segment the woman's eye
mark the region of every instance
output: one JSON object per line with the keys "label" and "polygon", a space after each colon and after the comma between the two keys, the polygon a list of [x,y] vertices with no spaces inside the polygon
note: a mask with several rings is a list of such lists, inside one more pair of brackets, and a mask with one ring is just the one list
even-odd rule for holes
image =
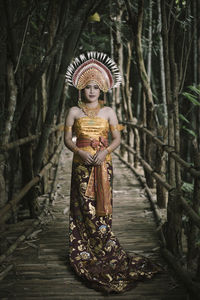
{"label": "woman's eye", "polygon": [[88,89],[92,88],[97,90],[98,89],[99,89],[98,85],[94,86],[89,86],[89,85],[84,88],[86,89]]}

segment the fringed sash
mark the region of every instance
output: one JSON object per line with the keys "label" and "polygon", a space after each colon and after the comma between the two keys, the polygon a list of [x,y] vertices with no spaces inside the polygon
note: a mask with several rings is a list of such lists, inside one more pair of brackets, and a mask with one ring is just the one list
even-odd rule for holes
{"label": "fringed sash", "polygon": [[[85,194],[85,196],[96,199],[96,215],[99,216],[104,216],[110,214],[112,214],[111,195],[111,190],[110,183],[109,183],[107,170],[106,161],[105,161],[99,166],[93,166],[91,172]],[[77,147],[85,147],[90,146],[98,152],[104,149],[108,146],[108,140],[101,136],[98,140],[94,139],[82,138],[78,139],[76,143]]]}

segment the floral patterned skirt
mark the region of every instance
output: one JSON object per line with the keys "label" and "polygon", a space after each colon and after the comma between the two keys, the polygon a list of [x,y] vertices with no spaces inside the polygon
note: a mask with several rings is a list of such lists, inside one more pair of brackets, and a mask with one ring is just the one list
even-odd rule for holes
{"label": "floral patterned skirt", "polygon": [[[159,271],[159,267],[154,264],[147,258],[140,256],[130,256],[122,247],[112,231],[112,215],[102,216],[97,217],[95,213],[96,200],[85,196],[85,193],[92,167],[73,162],[72,168],[71,191],[70,205],[69,226],[69,260],[72,267],[79,276],[84,279],[84,282],[94,289],[103,291],[107,293],[113,292],[120,293],[125,291],[135,286],[137,281],[141,281],[146,278],[150,278]],[[112,188],[112,179],[113,177],[112,164],[107,162],[108,179]]]}

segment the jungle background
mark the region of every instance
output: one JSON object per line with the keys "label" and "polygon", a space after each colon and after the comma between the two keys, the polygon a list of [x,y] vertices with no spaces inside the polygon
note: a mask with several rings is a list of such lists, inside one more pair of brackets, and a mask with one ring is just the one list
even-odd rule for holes
{"label": "jungle background", "polygon": [[[36,200],[39,195],[50,193],[63,138],[62,125],[68,108],[77,104],[78,97],[77,92],[65,83],[66,68],[75,56],[88,51],[106,52],[118,65],[123,79],[122,86],[107,94],[107,104],[116,110],[119,121],[127,125],[126,129],[122,134],[123,139],[136,153],[128,153],[128,163],[137,168],[141,157],[152,167],[151,172],[145,171],[147,185],[151,188],[156,187],[159,207],[167,209],[167,222],[162,226],[167,248],[184,268],[183,280],[195,289],[200,277],[200,237],[199,233],[200,223],[200,150],[200,1],[178,0],[140,0],[136,1],[128,0],[107,1],[103,0],[68,0],[41,0],[0,0],[1,17],[0,22],[0,128],[1,136],[0,171],[0,209],[1,222],[15,223],[22,219],[24,210],[32,218],[37,217],[40,209]],[[152,172],[158,172],[161,181],[167,181],[170,188],[156,184]],[[164,146],[160,147],[153,143],[151,136],[144,131],[140,131],[140,127],[150,131],[157,140],[162,142]],[[186,238],[187,255],[183,255],[183,234]],[[126,149],[122,144],[121,152],[122,158]],[[180,167],[179,161],[183,161],[184,168]],[[44,175],[42,170],[49,170]]]}

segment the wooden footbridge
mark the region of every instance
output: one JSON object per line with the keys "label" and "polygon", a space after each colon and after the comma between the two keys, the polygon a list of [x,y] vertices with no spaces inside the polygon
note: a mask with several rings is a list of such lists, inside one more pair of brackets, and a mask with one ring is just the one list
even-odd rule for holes
{"label": "wooden footbridge", "polygon": [[55,200],[51,209],[45,209],[43,214],[37,221],[26,220],[13,225],[6,225],[3,231],[1,231],[1,238],[5,240],[8,244],[12,244],[13,240],[18,240],[16,250],[7,251],[7,255],[1,256],[2,265],[5,270],[1,272],[0,291],[0,299],[4,300],[9,299],[48,299],[85,300],[89,299],[94,300],[106,299],[157,300],[187,300],[187,293],[182,284],[178,282],[173,273],[168,268],[160,254],[158,237],[156,231],[156,225],[153,212],[150,208],[150,204],[141,185],[130,169],[128,168],[113,153],[114,177],[114,198],[113,231],[119,239],[125,250],[133,254],[135,252],[144,255],[161,264],[164,270],[162,274],[156,275],[152,280],[139,283],[137,287],[123,294],[106,296],[87,287],[76,277],[71,269],[67,260],[68,252],[68,223],[71,159],[71,154],[67,149],[63,149],[60,157],[57,178],[57,185],[54,192]]}
{"label": "wooden footbridge", "polygon": [[[200,0],[190,1],[108,1],[104,0],[66,1],[22,1],[0,1],[1,20],[0,55],[0,84],[1,88],[0,117],[0,300],[12,299],[83,300],[109,299],[152,300],[200,300],[200,105],[199,32],[196,28],[200,17]],[[102,54],[95,56],[111,70],[116,88],[108,92],[106,104],[114,109],[120,123],[126,127],[121,132],[122,142],[117,152],[113,153],[114,171],[114,198],[113,231],[126,251],[146,255],[163,266],[163,274],[157,274],[152,280],[139,283],[137,287],[121,295],[104,295],[89,288],[75,275],[68,262],[68,234],[71,163],[72,154],[63,145],[64,122],[68,109],[78,103],[78,93],[66,83],[66,71],[71,62],[79,63],[73,59],[81,53],[100,51],[105,50],[118,65],[123,84],[117,87],[118,76],[114,64]]]}

